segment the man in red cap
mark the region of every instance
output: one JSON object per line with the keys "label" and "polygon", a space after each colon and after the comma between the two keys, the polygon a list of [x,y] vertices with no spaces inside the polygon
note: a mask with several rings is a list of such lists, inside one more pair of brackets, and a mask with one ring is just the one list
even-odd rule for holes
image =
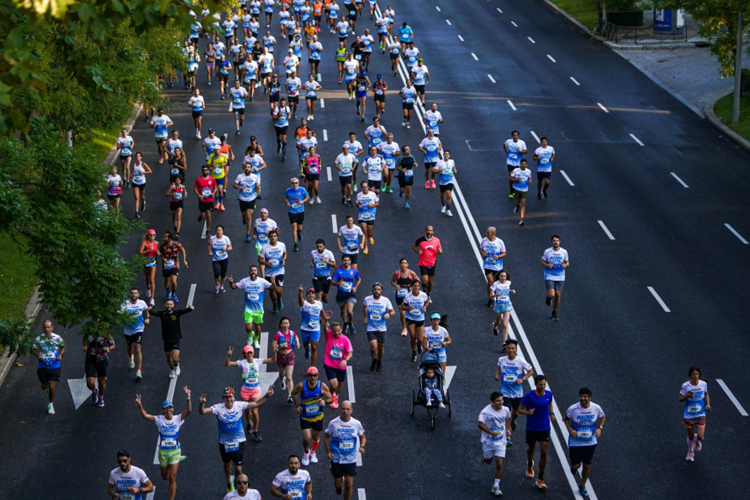
{"label": "man in red cap", "polygon": [[316,452],[317,448],[320,443],[319,434],[323,429],[324,407],[326,403],[332,403],[333,399],[327,385],[319,380],[319,371],[314,365],[307,369],[306,380],[297,384],[292,392],[292,397],[297,409],[300,419],[304,454],[301,460],[303,466],[307,466],[311,463],[318,463]]}

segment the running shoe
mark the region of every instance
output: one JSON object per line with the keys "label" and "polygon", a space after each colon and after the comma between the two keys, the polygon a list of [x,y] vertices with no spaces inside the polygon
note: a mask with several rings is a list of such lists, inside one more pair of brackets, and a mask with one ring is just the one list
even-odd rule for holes
{"label": "running shoe", "polygon": [[511,426],[512,431],[515,431],[517,427],[517,424],[515,420],[513,420],[512,419]]}
{"label": "running shoe", "polygon": [[447,209],[446,205],[443,205],[441,209],[441,213],[445,214]]}
{"label": "running shoe", "polygon": [[366,255],[369,253],[368,247],[366,245],[362,252],[365,256]]}
{"label": "running shoe", "polygon": [[389,194],[392,194],[393,192],[392,188],[389,185],[388,187],[387,185],[386,190]]}
{"label": "running shoe", "polygon": [[536,480],[536,487],[541,490],[547,490],[547,486],[543,479],[542,481],[540,478]]}
{"label": "running shoe", "polygon": [[404,207],[404,208],[408,210],[409,208],[410,210],[410,206],[408,202],[405,202]]}
{"label": "running shoe", "polygon": [[53,405],[52,403],[48,403],[47,408],[47,414],[52,415],[56,414],[55,413],[55,410]]}
{"label": "running shoe", "polygon": [[686,461],[690,461],[693,462],[694,460],[694,451],[688,451],[687,455],[686,456]]}
{"label": "running shoe", "polygon": [[289,403],[293,403],[293,399],[291,395],[289,395],[287,399],[288,404]]}
{"label": "running shoe", "polygon": [[502,496],[502,492],[499,487],[500,486],[493,486],[492,490],[491,491],[493,495],[498,496]]}
{"label": "running shoe", "polygon": [[225,207],[223,203],[224,202],[220,203],[220,211],[224,212],[225,211]]}
{"label": "running shoe", "polygon": [[379,357],[377,360],[377,362],[376,371],[379,372],[382,370],[382,361]]}
{"label": "running shoe", "polygon": [[372,359],[371,365],[370,367],[370,371],[373,372],[374,372],[377,366],[377,359]]}
{"label": "running shoe", "polygon": [[134,357],[134,355],[130,355],[128,365],[130,369],[131,369],[135,368]]}
{"label": "running shoe", "polygon": [[309,204],[312,205],[315,203],[315,199],[313,198],[311,198]]}
{"label": "running shoe", "polygon": [[531,462],[531,467],[529,467],[527,468],[525,473],[527,478],[533,478],[534,476],[534,461]]}
{"label": "running shoe", "polygon": [[499,334],[499,325],[494,325],[493,323],[493,334],[496,336],[500,335]]}
{"label": "running shoe", "polygon": [[170,379],[174,379],[176,375],[175,374],[174,369],[171,369],[168,376]]}
{"label": "running shoe", "polygon": [[543,198],[546,198],[544,199],[548,198],[548,195],[546,191],[547,190],[543,191]]}
{"label": "running shoe", "polygon": [[506,442],[507,444],[505,445],[509,448],[514,446],[513,445],[511,438],[507,438]]}
{"label": "running shoe", "polygon": [[417,353],[414,351],[412,351],[411,360],[411,362],[416,362],[417,358]]}
{"label": "running shoe", "polygon": [[179,365],[175,367],[174,371],[176,376],[179,376],[181,372],[180,366]]}
{"label": "running shoe", "polygon": [[176,293],[172,293],[172,295],[171,299],[176,303],[180,302],[179,301],[178,297],[177,297]]}
{"label": "running shoe", "polygon": [[305,359],[309,359],[310,355],[310,349],[309,347],[305,347]]}
{"label": "running shoe", "polygon": [[[436,184],[433,178],[431,181],[430,179],[431,189],[436,189]],[[408,126],[407,128],[409,128]]]}
{"label": "running shoe", "polygon": [[217,200],[214,204],[214,210],[218,210],[220,206],[219,202]]}
{"label": "running shoe", "polygon": [[510,193],[508,197],[509,199],[513,199],[514,197],[514,193]]}
{"label": "running shoe", "polygon": [[545,300],[547,306],[550,306],[551,304],[551,302],[552,298],[548,296],[547,296]]}
{"label": "running shoe", "polygon": [[223,286],[220,287],[220,292],[222,293],[226,293],[226,288]]}
{"label": "running shoe", "polygon": [[253,439],[256,442],[261,442],[262,440],[262,439],[259,435],[258,431],[255,431],[252,433]]}
{"label": "running shoe", "polygon": [[350,334],[352,335],[356,334],[356,329],[352,323],[350,323]]}
{"label": "running shoe", "polygon": [[[417,343],[417,352],[418,354],[422,354],[423,350],[422,344],[421,343]],[[428,299],[429,301],[429,297],[428,295]]]}
{"label": "running shoe", "polygon": [[[406,127],[408,129],[410,129],[410,122],[407,122]],[[434,189],[434,186],[433,187]]]}
{"label": "running shoe", "polygon": [[286,377],[281,377],[281,382],[280,384],[281,390],[286,390]]}
{"label": "running shoe", "polygon": [[[279,311],[280,312],[282,311],[284,307],[283,300],[280,298],[278,303]],[[255,347],[258,348],[259,348],[259,346]]]}
{"label": "running shoe", "polygon": [[525,223],[523,219],[521,219],[518,224],[520,226],[526,225],[525,224]]}
{"label": "running shoe", "polygon": [[231,493],[231,492],[235,491],[234,486],[234,479],[235,479],[234,475],[232,475],[230,481],[231,482],[227,484],[227,488],[226,489],[227,493]]}
{"label": "running shoe", "polygon": [[518,213],[519,209],[519,205],[515,205],[514,208],[513,213],[516,214]]}
{"label": "running shoe", "polygon": [[401,335],[402,337],[406,337],[407,335],[407,329],[403,328],[405,329],[402,329]]}
{"label": "running shoe", "polygon": [[370,237],[369,240],[369,244],[372,246],[374,246],[375,242],[373,237]]}
{"label": "running shoe", "polygon": [[99,408],[103,408],[105,405],[105,403],[103,397],[100,397],[97,403],[97,407]]}
{"label": "running shoe", "polygon": [[310,454],[310,462],[314,464],[319,462],[318,461],[317,455],[315,451],[312,451]]}
{"label": "running shoe", "polygon": [[142,372],[141,370],[137,370],[136,375],[136,380],[140,381],[142,378]]}
{"label": "running shoe", "polygon": [[579,491],[580,495],[584,497],[588,496],[588,492],[585,486],[581,485],[580,487],[579,485]]}
{"label": "running shoe", "polygon": [[425,182],[425,189],[430,189],[430,184],[429,180]]}
{"label": "running shoe", "polygon": [[552,315],[551,317],[553,321],[559,321],[559,318],[556,312],[556,311],[553,310]]}
{"label": "running shoe", "polygon": [[219,293],[220,286],[219,285],[215,285],[214,289],[214,293],[217,294]]}
{"label": "running shoe", "polygon": [[322,203],[321,199],[317,196],[316,197],[316,201],[319,205],[320,204]]}
{"label": "running shoe", "polygon": [[298,244],[296,243],[295,242],[293,249],[294,252],[298,252],[299,250]]}
{"label": "running shoe", "polygon": [[92,403],[95,404],[97,403],[98,399],[98,388],[95,387],[92,392]]}
{"label": "running shoe", "polygon": [[338,395],[336,394],[334,394],[332,395],[333,401],[330,405],[331,408],[333,409],[337,409],[339,406]]}
{"label": "running shoe", "polygon": [[446,214],[449,217],[453,217],[453,215],[451,211],[452,210],[448,210],[447,209]]}
{"label": "running shoe", "polygon": [[310,462],[310,453],[306,452],[305,452],[302,457],[301,462],[303,466],[309,466]]}
{"label": "running shoe", "polygon": [[252,239],[251,235],[246,235],[246,242],[249,243],[253,240]]}
{"label": "running shoe", "polygon": [[695,447],[695,451],[696,451],[700,452],[702,449],[702,441],[697,439]]}
{"label": "running shoe", "polygon": [[155,305],[155,301],[153,297],[149,299],[149,305],[153,307]]}

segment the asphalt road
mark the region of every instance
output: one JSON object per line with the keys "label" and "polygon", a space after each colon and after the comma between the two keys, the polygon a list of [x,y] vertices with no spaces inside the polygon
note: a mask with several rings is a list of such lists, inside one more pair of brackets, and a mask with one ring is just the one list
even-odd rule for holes
{"label": "asphalt road", "polygon": [[[375,281],[386,283],[403,255],[417,268],[411,244],[430,223],[444,244],[431,311],[451,314],[449,365],[457,366],[450,388],[453,404],[452,420],[442,411],[435,431],[430,431],[424,410],[409,418],[409,403],[417,372],[396,319],[390,321],[384,372],[371,375],[361,309],[357,308],[353,369],[356,414],[368,434],[368,446],[355,485],[372,498],[481,498],[489,495],[492,471],[481,464],[476,417],[496,386],[492,378],[501,345],[490,333],[491,311],[485,307],[484,283],[471,242],[493,224],[508,247],[507,265],[515,287],[513,333],[521,338],[524,355],[547,375],[561,412],[577,400],[578,387],[589,386],[609,419],[596,454],[592,483],[597,495],[605,499],[643,496],[728,497],[742,490],[749,424],[715,381],[721,378],[743,405],[750,404],[744,360],[750,352],[739,299],[745,287],[740,269],[749,249],[725,225],[750,238],[747,155],[610,50],[592,43],[541,2],[460,1],[393,2],[398,22],[409,21],[431,75],[427,101],[437,101],[445,119],[440,137],[457,162],[462,196],[453,219],[441,215],[437,193],[416,185],[411,211],[405,211],[396,195],[382,195],[375,232],[376,246],[360,260],[361,300]],[[82,376],[82,351],[73,348],[66,357],[55,417],[47,417],[31,359],[12,371],[0,395],[3,456],[0,497],[42,496],[52,491],[61,499],[103,494],[116,449],[127,447],[157,485],[156,498],[165,498],[165,486],[153,461],[156,437],[153,425],[139,418],[133,396],[141,392],[148,411],[156,413],[170,386],[156,323],[144,335],[144,381],[136,383],[127,367],[122,338],[112,356],[106,409],[95,409],[88,401],[75,411],[66,379]],[[237,371],[222,367],[227,347],[243,345],[242,293],[213,294],[210,261],[198,222],[195,196],[186,202],[181,241],[187,249],[190,266],[179,275],[183,305],[190,285],[196,283],[195,312],[183,319],[182,369],[174,401],[182,410],[182,384],[218,403],[222,387],[241,383]],[[264,148],[269,169],[263,172],[263,202],[279,225],[288,248],[285,310],[297,329],[296,287],[310,282],[309,252],[319,236],[334,250],[331,214],[340,226],[350,210],[340,204],[335,171],[331,183],[321,176],[322,205],[307,206],[302,251],[291,254],[291,237],[281,195],[297,170],[293,152],[284,163],[275,155],[274,132],[263,94],[249,105],[242,136],[234,136],[227,102],[219,100],[217,86],[206,87],[203,71],[198,82],[207,102],[203,128],[226,132],[238,158],[254,133]],[[547,137],[557,153],[549,199],[528,198],[527,226],[519,228],[507,197],[502,142],[517,128],[531,151],[537,147],[532,133]],[[295,413],[281,396],[261,409],[262,444],[248,443],[246,459],[252,485],[269,497],[268,487],[289,453],[302,453]],[[179,497],[221,498],[223,482],[213,418],[192,414],[180,436],[187,459],[180,467]],[[322,108],[313,123],[325,165],[331,165],[349,131],[365,131],[336,76],[332,53],[336,38],[323,32]],[[693,363],[708,377],[713,407],[704,448],[694,463],[686,463],[678,390]],[[141,119],[132,134],[155,173],[149,180],[146,225],[161,231],[170,227],[167,166],[157,165],[152,132]],[[571,259],[559,323],[549,321],[539,260],[553,233],[559,233]],[[388,55],[373,54],[370,76],[383,72],[390,87],[383,125],[414,150],[424,135],[421,128],[402,129],[397,95],[401,82],[389,72]],[[183,137],[189,162],[188,185],[199,175],[200,143],[193,138],[187,91],[176,87],[165,92],[173,103],[168,113]],[[224,213],[214,215],[234,244],[229,270],[238,279],[255,259],[255,251],[243,241],[244,232],[233,192]],[[506,495],[527,499],[537,493],[524,475],[523,431],[507,454],[503,489]],[[552,449],[546,480],[555,499],[572,496],[564,458]],[[325,460],[310,468],[317,498],[335,497]],[[263,331],[274,332],[279,315],[267,313]],[[125,216],[132,217],[132,193],[124,191]],[[58,331],[72,345],[77,345],[76,330]],[[300,380],[305,359],[299,353],[295,378]],[[666,312],[646,287],[652,287],[670,311]],[[136,252],[137,236],[122,251]],[[365,15],[358,24],[376,31]],[[233,162],[230,180],[239,172],[239,160]],[[279,37],[278,55],[287,46]]]}

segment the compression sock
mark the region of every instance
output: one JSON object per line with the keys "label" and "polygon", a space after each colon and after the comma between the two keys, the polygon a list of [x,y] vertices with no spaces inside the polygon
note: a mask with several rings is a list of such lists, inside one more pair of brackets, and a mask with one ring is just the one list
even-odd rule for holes
{"label": "compression sock", "polygon": [[320,440],[313,440],[312,443],[312,451],[315,452],[316,452],[318,445],[320,444]]}

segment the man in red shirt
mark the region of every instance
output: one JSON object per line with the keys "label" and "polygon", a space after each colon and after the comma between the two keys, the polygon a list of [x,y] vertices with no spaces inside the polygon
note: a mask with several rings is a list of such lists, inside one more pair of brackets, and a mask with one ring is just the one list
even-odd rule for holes
{"label": "man in red shirt", "polygon": [[198,197],[200,214],[198,218],[198,222],[202,222],[205,217],[206,223],[206,234],[210,233],[211,223],[211,211],[213,210],[214,198],[217,188],[217,183],[215,179],[209,175],[209,166],[205,164],[202,168],[202,176],[197,178],[194,185],[194,192]]}
{"label": "man in red shirt", "polygon": [[434,236],[434,230],[432,226],[427,226],[425,230],[425,236],[419,238],[412,246],[413,250],[420,256],[418,261],[422,282],[422,288],[427,295],[430,295],[433,287],[437,256],[443,253],[441,242],[438,238]]}

